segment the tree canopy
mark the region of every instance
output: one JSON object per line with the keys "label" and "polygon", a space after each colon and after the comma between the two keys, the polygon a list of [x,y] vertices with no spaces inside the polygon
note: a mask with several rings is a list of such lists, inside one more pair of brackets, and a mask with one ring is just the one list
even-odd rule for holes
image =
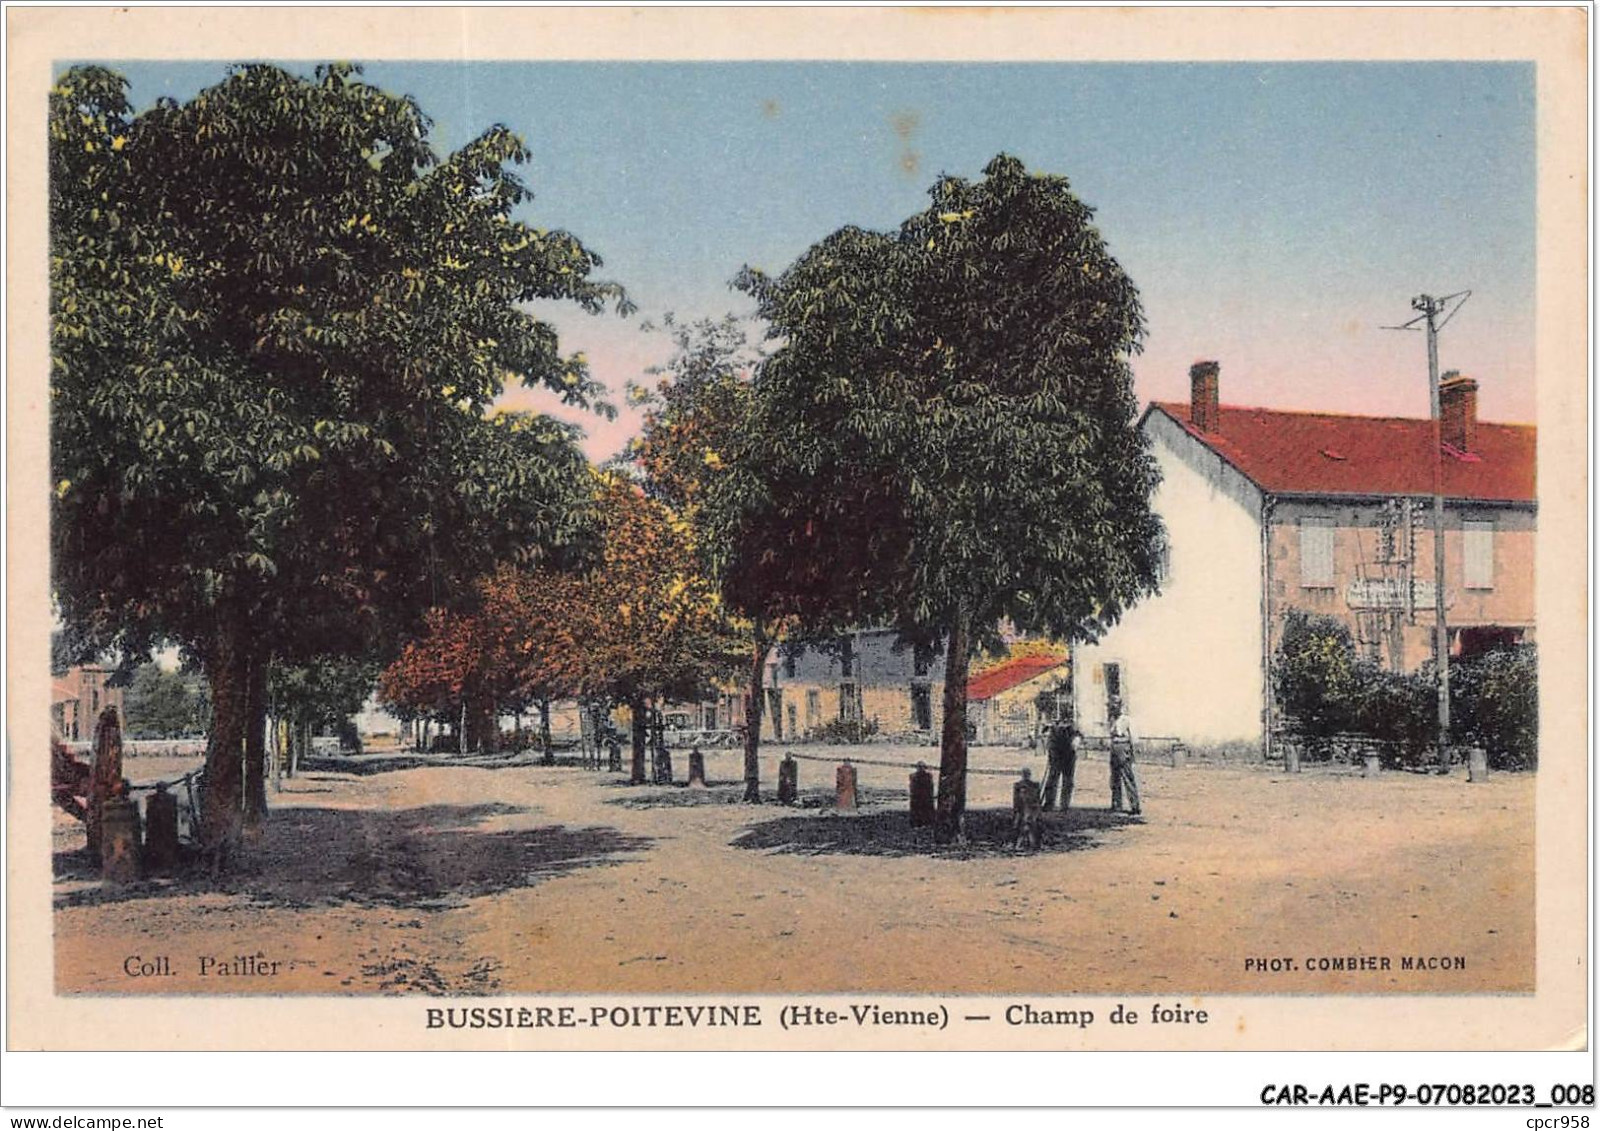
{"label": "tree canopy", "polygon": [[581,356],[562,356],[553,330],[525,310],[531,299],[566,299],[592,311],[628,304],[619,286],[593,279],[601,261],[573,235],[534,228],[512,214],[532,196],[511,168],[529,157],[521,140],[498,126],[442,158],[429,145],[430,122],[414,101],[366,84],[352,65],[322,66],[308,79],[268,65],[245,65],[183,104],[167,99],[134,115],[121,77],[100,67],[73,68],[61,77],[50,98],[53,574],[63,620],[81,637],[137,655],[170,640],[201,661],[213,686],[213,751],[237,745],[244,699],[216,681],[265,681],[264,657],[299,659],[376,650],[504,558],[552,561],[583,542],[588,479],[570,430],[539,417],[490,417],[486,409],[509,380],[551,388],[572,404],[595,405],[598,390]]}
{"label": "tree canopy", "polygon": [[1148,506],[1158,475],[1136,420],[1129,357],[1140,347],[1144,326],[1137,293],[1064,177],[1031,173],[1016,158],[1000,155],[976,182],[946,175],[930,191],[931,205],[888,234],[847,227],[818,242],[777,278],[748,270],[743,279],[779,344],[757,376],[757,415],[725,489],[741,499],[731,569],[750,589],[785,593],[809,626],[885,623],[916,644],[944,639],[948,657],[940,789],[940,834],[953,836],[965,801],[965,675],[972,646],[997,642],[1002,624],[1063,640],[1095,638],[1155,583],[1163,528]]}

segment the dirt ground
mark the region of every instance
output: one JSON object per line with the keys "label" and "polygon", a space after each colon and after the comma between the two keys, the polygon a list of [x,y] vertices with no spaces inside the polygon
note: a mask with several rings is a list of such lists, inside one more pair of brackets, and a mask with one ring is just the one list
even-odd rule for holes
{"label": "dirt ground", "polygon": [[[63,993],[469,994],[837,991],[1014,993],[1530,992],[1534,981],[1534,777],[1496,774],[1487,784],[1393,772],[1373,780],[1326,768],[1291,776],[1259,766],[1140,764],[1143,818],[1110,815],[1106,761],[1081,759],[1072,811],[1049,817],[1042,852],[1015,852],[1008,844],[1011,775],[1024,764],[1043,771],[1038,753],[989,747],[974,751],[974,766],[1006,772],[971,778],[968,848],[940,851],[906,816],[907,769],[860,764],[863,807],[843,814],[831,805],[836,760],[937,761],[931,747],[800,747],[801,805],[740,805],[738,752],[708,753],[709,788],[626,786],[616,775],[509,759],[464,767],[395,752],[320,763],[273,795],[274,813],[241,870],[217,883],[198,875],[109,889],[88,873],[80,825],[58,812],[55,828],[56,986]],[[138,758],[125,767],[136,783],[177,775],[183,764]],[[764,784],[771,793],[782,748],[763,751]]]}

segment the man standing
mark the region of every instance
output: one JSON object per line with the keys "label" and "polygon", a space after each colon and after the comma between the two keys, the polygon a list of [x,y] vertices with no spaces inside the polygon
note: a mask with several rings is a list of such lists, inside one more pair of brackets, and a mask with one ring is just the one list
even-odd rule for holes
{"label": "man standing", "polygon": [[1047,772],[1043,787],[1043,808],[1047,811],[1058,808],[1065,812],[1069,807],[1074,786],[1076,757],[1075,747],[1076,733],[1068,720],[1059,720],[1050,726],[1047,742]]}
{"label": "man standing", "polygon": [[1128,796],[1130,815],[1137,816],[1141,813],[1140,799],[1134,772],[1134,753],[1131,723],[1123,705],[1119,703],[1114,705],[1110,737],[1111,812],[1121,811],[1124,789]]}

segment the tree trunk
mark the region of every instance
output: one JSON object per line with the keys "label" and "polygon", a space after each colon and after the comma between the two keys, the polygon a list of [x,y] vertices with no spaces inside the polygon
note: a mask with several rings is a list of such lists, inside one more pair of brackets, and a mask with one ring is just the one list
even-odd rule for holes
{"label": "tree trunk", "polygon": [[284,746],[285,726],[283,720],[273,713],[269,734],[270,744],[271,770],[274,794],[281,793],[285,750]]}
{"label": "tree trunk", "polygon": [[258,657],[249,661],[246,706],[247,722],[244,743],[244,824],[247,829],[258,830],[269,808],[266,787],[266,716],[269,663],[265,658]]}
{"label": "tree trunk", "polygon": [[948,643],[943,699],[941,754],[934,839],[939,843],[961,842],[964,838],[964,819],[968,755],[966,730],[969,659],[969,626],[967,613],[959,612],[951,627]]}
{"label": "tree trunk", "polygon": [[759,756],[760,730],[763,713],[763,693],[762,680],[768,646],[766,636],[758,623],[755,631],[749,670],[749,680],[745,693],[744,772],[745,789],[742,801],[749,803],[760,803],[760,777]]}
{"label": "tree trunk", "polygon": [[224,868],[239,842],[243,826],[243,746],[249,719],[249,660],[243,644],[244,626],[225,621],[205,664],[212,708],[203,783],[201,846],[211,860],[213,874]]}
{"label": "tree trunk", "polygon": [[632,752],[630,784],[637,785],[646,783],[646,757],[647,721],[645,701],[641,696],[630,700]]}
{"label": "tree trunk", "polygon": [[541,747],[542,751],[542,761],[547,765],[552,765],[554,761],[551,727],[550,700],[541,698],[538,703]]}
{"label": "tree trunk", "polygon": [[459,718],[457,739],[458,753],[464,755],[468,752],[468,748],[466,735],[467,731],[466,726],[468,709],[465,696],[463,696]]}

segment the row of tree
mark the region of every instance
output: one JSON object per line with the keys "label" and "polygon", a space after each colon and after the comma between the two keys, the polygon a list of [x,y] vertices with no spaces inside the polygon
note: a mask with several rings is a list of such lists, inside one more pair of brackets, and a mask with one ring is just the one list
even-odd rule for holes
{"label": "row of tree", "polygon": [[[496,708],[575,694],[633,704],[692,694],[738,670],[747,684],[746,796],[757,799],[762,666],[774,641],[826,637],[861,623],[893,625],[908,644],[947,653],[937,833],[958,837],[965,800],[968,659],[1008,626],[1059,639],[1091,639],[1155,584],[1162,529],[1147,505],[1157,474],[1135,419],[1129,360],[1144,334],[1137,294],[1066,181],[999,156],[977,181],[941,176],[926,208],[887,234],[844,227],[774,277],[748,268],[738,280],[765,322],[769,353],[756,361],[733,322],[676,326],[678,355],[647,389],[647,423],[624,468],[598,472],[580,456],[574,430],[547,418],[491,411],[508,380],[554,390],[570,403],[608,411],[580,356],[562,356],[553,331],[526,311],[534,298],[629,309],[623,290],[593,277],[601,261],[572,235],[533,228],[514,214],[531,196],[512,170],[528,154],[501,126],[442,158],[428,144],[430,123],[415,102],[367,85],[353,66],[320,67],[311,79],[252,64],[190,100],[132,113],[119,76],[92,66],[66,72],[51,95],[53,565],[60,610],[79,647],[139,657],[172,642],[207,675],[212,711],[204,802],[206,843],[222,855],[264,808],[264,723],[275,672],[399,656],[383,677],[390,700],[419,713],[464,708],[463,731],[484,729]],[[635,710],[634,758],[640,772],[643,710]]]}

